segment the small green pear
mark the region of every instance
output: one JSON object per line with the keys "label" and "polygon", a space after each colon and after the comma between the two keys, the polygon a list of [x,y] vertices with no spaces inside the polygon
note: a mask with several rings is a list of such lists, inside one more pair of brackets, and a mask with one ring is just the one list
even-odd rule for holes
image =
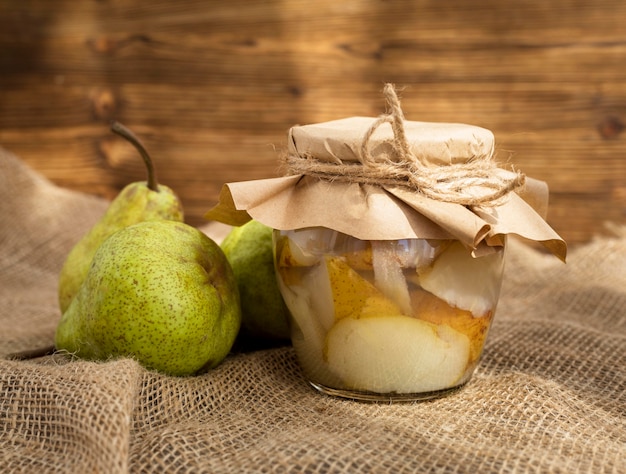
{"label": "small green pear", "polygon": [[290,335],[288,321],[288,310],[284,302],[277,284],[273,260],[272,229],[258,221],[252,220],[243,225],[232,229],[222,242],[221,246],[232,268],[238,283],[241,297],[242,317],[242,335],[251,338],[274,340],[288,339]]}
{"label": "small green pear", "polygon": [[120,229],[139,222],[160,219],[164,219],[182,222],[184,218],[182,204],[172,189],[166,186],[158,184],[155,171],[150,158],[144,147],[136,136],[129,130],[118,122],[114,122],[111,127],[112,131],[124,137],[135,146],[140,153],[146,165],[148,173],[148,182],[137,182],[127,185],[111,203],[105,214],[77,244],[72,248],[65,261],[59,276],[58,293],[59,304],[62,314],[66,311],[85,278],[95,252],[108,237]]}
{"label": "small green pear", "polygon": [[56,350],[65,350],[80,358],[95,360],[105,360],[118,357],[133,357],[147,368],[171,375],[182,376],[196,374],[215,367],[227,356],[239,332],[241,321],[241,313],[237,283],[226,257],[216,243],[196,228],[180,222],[162,220],[143,222],[121,229],[106,240],[97,250],[85,280],[58,325],[55,338]]}

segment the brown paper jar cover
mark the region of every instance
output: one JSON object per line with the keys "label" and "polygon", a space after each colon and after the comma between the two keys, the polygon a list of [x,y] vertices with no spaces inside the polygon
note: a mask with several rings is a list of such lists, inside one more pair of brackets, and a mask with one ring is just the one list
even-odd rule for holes
{"label": "brown paper jar cover", "polygon": [[[218,203],[206,214],[206,218],[237,226],[253,218],[275,229],[287,230],[321,226],[341,232],[363,240],[391,240],[417,238],[434,239],[457,239],[477,255],[485,252],[487,247],[502,245],[504,235],[515,234],[529,240],[539,242],[560,259],[565,260],[566,243],[544,220],[548,202],[548,188],[545,182],[526,177],[524,188],[508,194],[504,200],[496,205],[467,206],[433,199],[405,186],[365,183],[331,179],[321,179],[304,173],[280,177],[223,184]],[[405,129],[408,143],[414,153],[434,167],[480,159],[491,159],[494,148],[494,137],[491,131],[473,125],[405,121]],[[338,164],[352,163],[358,167],[363,140],[376,118],[352,117],[323,123],[291,127],[288,136],[288,154]],[[390,124],[382,124],[369,138],[368,146],[374,158],[385,153],[395,135]],[[512,173],[497,167],[496,173]]]}

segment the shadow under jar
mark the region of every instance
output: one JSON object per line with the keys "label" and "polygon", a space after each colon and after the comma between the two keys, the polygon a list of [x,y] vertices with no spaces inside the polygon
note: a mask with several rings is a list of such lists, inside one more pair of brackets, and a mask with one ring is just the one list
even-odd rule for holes
{"label": "shadow under jar", "polygon": [[421,400],[435,398],[454,392],[469,381],[479,361],[500,293],[504,262],[504,246],[492,248],[488,254],[476,258],[459,241],[420,239],[386,240],[361,240],[331,229],[315,227],[288,231],[274,230],[274,256],[279,287],[290,312],[291,338],[298,360],[309,383],[320,392],[341,397],[369,401]]}

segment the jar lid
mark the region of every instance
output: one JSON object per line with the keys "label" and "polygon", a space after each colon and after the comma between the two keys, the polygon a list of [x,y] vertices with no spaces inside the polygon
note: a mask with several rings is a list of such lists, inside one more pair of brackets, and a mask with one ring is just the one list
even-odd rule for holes
{"label": "jar lid", "polygon": [[[493,133],[489,130],[478,126],[456,123],[443,123],[404,121],[404,128],[408,144],[412,152],[424,162],[436,166],[464,163],[474,160],[492,159],[495,141]],[[361,162],[364,136],[377,119],[368,117],[352,117],[322,123],[291,127],[288,137],[288,153],[300,156],[311,156],[328,163]],[[373,131],[368,144],[371,155],[375,157],[384,154],[390,154],[392,145],[395,138],[392,123],[385,123]]]}

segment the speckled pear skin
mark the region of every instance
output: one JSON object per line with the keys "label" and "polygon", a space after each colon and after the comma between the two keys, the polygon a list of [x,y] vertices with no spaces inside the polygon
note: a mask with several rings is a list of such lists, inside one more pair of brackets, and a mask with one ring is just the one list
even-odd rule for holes
{"label": "speckled pear skin", "polygon": [[224,252],[232,268],[239,286],[242,312],[242,328],[249,337],[264,339],[288,339],[290,335],[288,320],[288,310],[284,302],[277,283],[274,268],[272,238],[273,229],[255,220],[250,221],[239,227],[234,227],[229,234],[225,237],[220,246]]}
{"label": "speckled pear skin", "polygon": [[172,189],[163,185],[158,186],[158,192],[149,189],[146,182],[137,182],[127,185],[111,203],[104,216],[94,226],[72,249],[68,255],[59,276],[58,292],[59,304],[62,314],[66,311],[84,280],[94,255],[99,246],[111,235],[122,228],[144,221],[164,219],[182,222],[184,218],[182,205],[179,199]]}
{"label": "speckled pear skin", "polygon": [[241,313],[238,289],[232,270],[219,246],[199,230],[186,224],[167,220],[143,222],[121,229],[106,240],[97,250],[86,278],[57,327],[55,346],[85,359],[100,360],[122,357],[133,357],[147,368],[171,375],[182,376],[203,372],[216,366],[227,356],[240,329]]}

